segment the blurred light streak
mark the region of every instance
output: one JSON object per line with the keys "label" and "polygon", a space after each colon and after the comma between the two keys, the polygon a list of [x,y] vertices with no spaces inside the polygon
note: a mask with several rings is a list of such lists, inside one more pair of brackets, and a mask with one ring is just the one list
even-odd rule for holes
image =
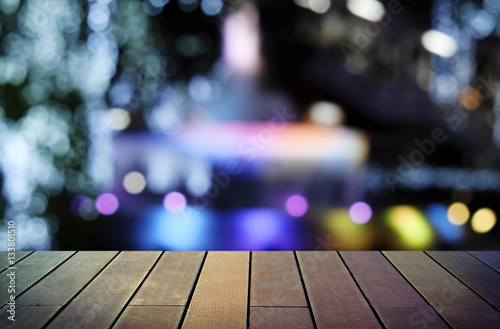
{"label": "blurred light streak", "polygon": [[[205,156],[213,160],[223,160],[237,156],[250,161],[256,158],[263,159],[309,160],[336,164],[338,168],[354,168],[363,164],[368,156],[368,141],[366,136],[360,132],[340,127],[322,127],[277,121],[258,123],[245,122],[217,123],[201,123],[185,125],[170,145],[188,154],[199,156]],[[280,126],[280,131],[272,129],[276,126]]]}

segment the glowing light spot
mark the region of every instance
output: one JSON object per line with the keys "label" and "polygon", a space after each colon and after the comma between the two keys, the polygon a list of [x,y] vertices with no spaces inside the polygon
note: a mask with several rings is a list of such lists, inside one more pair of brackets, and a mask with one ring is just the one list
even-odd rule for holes
{"label": "glowing light spot", "polygon": [[473,111],[477,109],[481,103],[481,101],[482,97],[480,93],[477,89],[470,87],[466,88],[465,88],[460,92],[459,97],[459,101],[463,107],[467,109],[468,110]]}
{"label": "glowing light spot", "polygon": [[146,185],[146,181],[144,176],[140,173],[135,171],[129,173],[125,176],[123,181],[123,185],[125,189],[128,193],[135,194],[141,193],[144,189]]}
{"label": "glowing light spot", "polygon": [[79,216],[84,219],[87,220],[93,220],[97,218],[98,214],[97,210],[95,209],[94,204],[92,200],[84,196],[81,195],[74,198],[71,203],[71,209],[75,215]]}
{"label": "glowing light spot", "polygon": [[330,7],[331,3],[330,0],[309,0],[308,3],[310,9],[315,12],[321,14],[327,12]]}
{"label": "glowing light spot", "polygon": [[311,121],[316,124],[323,125],[337,125],[343,122],[344,116],[342,109],[337,105],[333,103],[327,102],[317,102],[312,105],[309,113]]}
{"label": "glowing light spot", "polygon": [[204,14],[208,16],[213,16],[218,14],[221,10],[223,6],[223,4],[222,0],[202,0],[201,3],[201,8]]}
{"label": "glowing light spot", "polygon": [[456,53],[457,49],[457,45],[454,39],[448,35],[435,30],[431,30],[426,32],[422,36],[421,41],[424,47],[430,52],[443,57],[451,57]]}
{"label": "glowing light spot", "polygon": [[472,227],[475,232],[480,233],[485,233],[491,230],[495,226],[496,222],[496,215],[491,209],[487,208],[480,208],[473,216],[471,222]]}
{"label": "glowing light spot", "polygon": [[385,13],[384,7],[380,2],[373,0],[347,0],[347,6],[348,10],[353,14],[359,17],[372,22],[379,22],[383,17]]}
{"label": "glowing light spot", "polygon": [[167,211],[173,214],[176,214],[181,212],[185,209],[187,204],[186,199],[184,195],[178,192],[171,192],[166,195],[163,201],[164,206]]}
{"label": "glowing light spot", "polygon": [[402,205],[390,208],[387,213],[387,221],[389,225],[400,237],[403,243],[408,247],[412,249],[421,249],[428,248],[431,244],[433,240],[433,230],[420,211],[411,206]]}
{"label": "glowing light spot", "polygon": [[122,109],[116,108],[110,110],[108,115],[109,121],[110,119],[111,128],[115,130],[122,130],[126,129],[129,125],[131,121],[131,119],[129,113]]}
{"label": "glowing light spot", "polygon": [[342,208],[338,208],[334,210],[326,212],[323,220],[323,224],[328,232],[327,238],[323,240],[322,244],[326,246],[325,248],[335,249],[342,248],[342,249],[357,250],[369,249],[374,241],[374,233],[367,226],[354,223],[350,217],[348,209]]}
{"label": "glowing light spot", "polygon": [[308,209],[308,205],[307,200],[303,197],[299,195],[293,195],[287,199],[285,207],[288,214],[294,217],[300,217],[304,215],[307,211]]}
{"label": "glowing light spot", "polygon": [[104,193],[99,196],[96,200],[96,207],[99,212],[100,213],[104,215],[110,215],[114,213],[115,213],[119,206],[119,202],[116,196],[110,193]]}
{"label": "glowing light spot", "polygon": [[372,211],[371,207],[367,204],[363,202],[357,202],[352,205],[349,210],[349,216],[353,222],[357,223],[358,224],[364,224],[368,222],[371,218],[372,216]]}
{"label": "glowing light spot", "polygon": [[451,224],[448,220],[447,213],[448,208],[444,205],[440,204],[430,204],[426,210],[426,214],[430,222],[437,231],[440,237],[444,242],[451,243],[457,243],[461,241],[465,235],[465,231],[464,226],[459,226]]}
{"label": "glowing light spot", "polygon": [[186,187],[189,193],[194,196],[198,197],[203,195],[208,192],[211,186],[211,179],[210,174],[202,171],[200,172],[196,172],[188,177],[186,183]]}
{"label": "glowing light spot", "polygon": [[448,220],[453,224],[458,226],[460,225],[464,225],[467,221],[469,218],[470,214],[469,210],[465,204],[457,202],[458,203],[453,203],[448,209],[447,214]]}
{"label": "glowing light spot", "polygon": [[260,65],[260,40],[258,22],[258,13],[252,8],[247,8],[237,13],[233,14],[226,19],[223,30],[224,40],[224,46],[223,50],[225,60],[230,67],[237,72],[250,74],[258,72]]}

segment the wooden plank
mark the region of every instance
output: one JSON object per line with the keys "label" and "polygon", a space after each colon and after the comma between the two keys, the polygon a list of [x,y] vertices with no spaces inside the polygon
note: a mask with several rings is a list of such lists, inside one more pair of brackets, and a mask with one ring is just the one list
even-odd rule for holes
{"label": "wooden plank", "polygon": [[250,295],[250,306],[301,306],[308,307],[298,269],[296,261],[292,251],[269,251],[267,252],[252,252],[252,256]]}
{"label": "wooden plank", "polygon": [[463,251],[429,251],[428,254],[437,261],[456,277],[498,309],[500,308],[500,274],[471,255]]}
{"label": "wooden plank", "polygon": [[17,328],[29,329],[42,328],[57,312],[60,308],[60,306],[16,306],[15,311],[15,322],[8,320],[9,313],[7,313],[7,306],[6,306],[0,310],[0,328],[4,329]]}
{"label": "wooden plank", "polygon": [[361,251],[357,252],[339,252],[371,305],[377,312],[382,321],[387,328],[410,328],[414,326],[423,327],[427,326],[434,328],[448,328],[448,325],[440,318],[438,314],[399,273],[387,260],[379,251]]}
{"label": "wooden plank", "polygon": [[[250,319],[249,328],[254,329],[280,329],[278,328],[287,329],[315,329],[311,318],[309,309],[302,307],[250,307]],[[252,264],[253,266],[253,259]]]}
{"label": "wooden plank", "polygon": [[214,251],[208,253],[184,321],[182,328],[187,329],[209,328],[220,329],[227,329],[246,328],[247,316],[248,283],[249,269],[249,252],[239,251]]}
{"label": "wooden plank", "polygon": [[[0,272],[4,271],[5,269],[13,264],[9,264],[9,253],[5,251],[0,251]],[[20,261],[21,260],[30,254],[34,252],[32,251],[16,251],[14,261],[13,259],[14,264]]]}
{"label": "wooden plank", "polygon": [[500,273],[500,251],[469,251],[469,253],[480,260]]}
{"label": "wooden plank", "polygon": [[178,327],[183,313],[184,307],[182,306],[128,306],[124,311],[112,329],[135,329],[139,328],[158,329],[174,329]]}
{"label": "wooden plank", "polygon": [[109,328],[143,280],[160,255],[160,252],[126,251],[119,254],[89,285],[68,304],[65,308],[48,326],[48,328]]}
{"label": "wooden plank", "polygon": [[300,251],[297,255],[316,324],[318,328],[381,328],[379,322],[348,271],[336,251]]}
{"label": "wooden plank", "polygon": [[79,251],[54,271],[48,275],[18,298],[17,304],[22,305],[56,305],[63,306],[97,275],[109,262],[117,253],[116,251]]}
{"label": "wooden plank", "polygon": [[383,252],[387,257],[407,279],[420,293],[443,317],[449,324],[455,328],[496,328],[500,322],[500,313],[482,299],[459,281],[423,252],[415,251],[408,252],[394,251]]}
{"label": "wooden plank", "polygon": [[182,251],[169,251],[164,253],[129,305],[186,305],[187,301],[199,272],[201,264],[206,252]]}
{"label": "wooden plank", "polygon": [[[18,296],[27,289],[50,272],[74,253],[74,251],[38,251],[14,265],[18,268],[13,270],[15,273],[15,295]],[[7,289],[0,289],[0,305],[4,305],[9,300],[11,293],[9,293]],[[10,279],[7,275],[12,270],[8,270],[0,275],[0,287],[8,287]]]}

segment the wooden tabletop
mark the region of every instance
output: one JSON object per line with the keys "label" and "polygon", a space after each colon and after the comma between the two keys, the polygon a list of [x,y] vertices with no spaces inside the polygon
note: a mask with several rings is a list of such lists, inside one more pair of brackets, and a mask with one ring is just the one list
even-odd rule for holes
{"label": "wooden tabletop", "polygon": [[[3,306],[0,317],[0,328],[196,328],[385,328],[500,328],[500,252],[432,251],[427,252],[377,251],[296,251],[255,252],[235,251],[190,252],[128,251],[55,251],[51,252],[17,252],[14,264],[9,266],[6,252],[0,253],[0,301]],[[12,292],[8,289],[13,283],[11,273],[15,273],[15,322],[8,319]]]}

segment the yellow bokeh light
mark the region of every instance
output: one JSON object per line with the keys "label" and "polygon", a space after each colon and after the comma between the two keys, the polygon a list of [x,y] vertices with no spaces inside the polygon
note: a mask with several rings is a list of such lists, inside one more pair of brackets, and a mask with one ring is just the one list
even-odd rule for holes
{"label": "yellow bokeh light", "polygon": [[480,233],[485,233],[489,231],[493,228],[496,223],[496,215],[491,209],[487,208],[480,208],[473,216],[471,222],[472,227],[475,232]]}
{"label": "yellow bokeh light", "polygon": [[129,173],[125,176],[123,181],[123,185],[126,191],[132,194],[137,194],[143,191],[146,185],[146,181],[144,176],[140,173],[135,171]]}
{"label": "yellow bokeh light", "polygon": [[405,205],[392,207],[388,210],[386,219],[389,225],[400,237],[403,243],[410,249],[424,249],[430,247],[434,238],[434,234],[430,225],[426,220],[422,213],[413,207]]}
{"label": "yellow bokeh light", "polygon": [[453,203],[448,209],[447,213],[447,217],[450,223],[454,225],[460,226],[465,224],[469,218],[470,214],[468,207],[465,204],[457,202],[458,203]]}
{"label": "yellow bokeh light", "polygon": [[125,110],[119,108],[115,108],[110,110],[108,116],[111,126],[112,130],[122,130],[126,129],[129,125],[131,121],[131,119],[129,113]]}
{"label": "yellow bokeh light", "polygon": [[348,209],[335,209],[326,213],[323,222],[327,230],[332,234],[328,237],[332,239],[333,245],[329,247],[333,249],[354,250],[365,250],[369,248],[373,242],[373,232],[365,225],[360,225],[353,222],[350,218]]}

